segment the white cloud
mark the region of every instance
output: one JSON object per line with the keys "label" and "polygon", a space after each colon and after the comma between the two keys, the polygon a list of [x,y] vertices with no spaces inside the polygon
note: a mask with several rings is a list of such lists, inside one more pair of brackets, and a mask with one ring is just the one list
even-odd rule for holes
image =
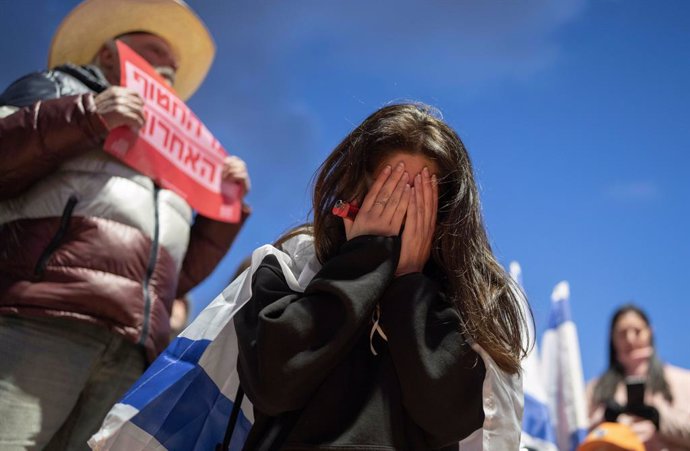
{"label": "white cloud", "polygon": [[606,188],[606,195],[613,200],[627,202],[646,202],[656,200],[661,194],[661,189],[657,184],[651,181],[632,181],[630,182],[618,182],[611,185]]}

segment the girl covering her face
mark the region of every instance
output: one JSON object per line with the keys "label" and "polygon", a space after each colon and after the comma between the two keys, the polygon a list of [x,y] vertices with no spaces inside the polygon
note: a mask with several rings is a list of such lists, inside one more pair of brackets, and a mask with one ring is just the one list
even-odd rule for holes
{"label": "girl covering her face", "polygon": [[[468,155],[458,135],[425,105],[395,104],[376,111],[346,137],[322,164],[314,184],[313,223],[299,228],[279,240],[278,248],[298,236],[310,235],[319,268],[302,293],[291,289],[278,258],[268,254],[252,272],[252,297],[234,318],[239,344],[238,370],[242,388],[254,407],[255,420],[244,449],[255,450],[341,449],[346,448],[387,450],[456,449],[461,440],[480,440],[488,411],[485,396],[491,383],[506,383],[515,392],[520,360],[525,353],[523,335],[525,319],[517,291],[491,252],[481,218],[477,189]],[[343,218],[330,213],[338,200],[346,200],[360,208],[354,218]],[[516,431],[503,426],[504,439],[496,438],[498,446],[519,442],[519,417]],[[520,409],[518,396],[503,400],[510,406],[500,413],[507,418]]]}

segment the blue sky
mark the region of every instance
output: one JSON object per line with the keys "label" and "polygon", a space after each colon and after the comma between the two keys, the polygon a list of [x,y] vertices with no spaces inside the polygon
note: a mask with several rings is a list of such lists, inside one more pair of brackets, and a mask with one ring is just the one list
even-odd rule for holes
{"label": "blue sky", "polygon": [[[208,1],[189,1],[214,34],[219,53],[204,85],[190,100],[190,105],[230,152],[247,160],[254,187],[248,198],[255,211],[233,248],[213,275],[192,293],[196,313],[226,285],[238,262],[254,248],[275,239],[282,231],[307,219],[310,180],[318,165],[345,134],[371,112],[389,102],[410,99],[433,103],[462,137],[471,154],[481,191],[485,220],[495,251],[502,263],[519,260],[539,333],[545,329],[552,287],[561,280],[570,281],[572,313],[578,328],[587,380],[605,368],[609,316],[617,305],[633,299],[650,313],[662,359],[690,369],[688,284],[690,280],[690,125],[690,3],[683,0],[652,2],[642,0],[426,1]],[[0,76],[2,88],[24,73],[44,68],[50,39],[61,18],[78,2],[70,0],[0,0],[0,49],[5,60]]]}

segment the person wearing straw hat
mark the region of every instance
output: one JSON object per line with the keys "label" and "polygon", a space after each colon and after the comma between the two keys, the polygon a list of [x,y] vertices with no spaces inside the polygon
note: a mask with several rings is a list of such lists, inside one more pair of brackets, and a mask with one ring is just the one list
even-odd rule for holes
{"label": "person wearing straw hat", "polygon": [[[49,70],[23,76],[0,94],[0,363],[0,449],[87,449],[86,441],[97,429],[106,413],[169,342],[171,304],[210,274],[229,248],[250,212],[245,203],[239,224],[222,223],[196,214],[183,198],[106,154],[101,148],[109,130],[124,125],[137,129],[144,124],[143,101],[134,91],[120,86],[115,41],[120,39],[147,60],[165,78],[183,101],[189,98],[202,83],[214,58],[215,47],[209,32],[196,14],[181,0],[85,0],[74,8],[57,28],[49,52]],[[228,156],[222,174],[249,189],[249,176],[243,160]]]}

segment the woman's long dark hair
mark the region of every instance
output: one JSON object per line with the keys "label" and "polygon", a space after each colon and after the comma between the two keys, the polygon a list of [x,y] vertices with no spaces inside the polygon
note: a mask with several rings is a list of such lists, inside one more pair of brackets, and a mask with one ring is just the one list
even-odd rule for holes
{"label": "woman's long dark hair", "polygon": [[478,192],[468,154],[460,138],[439,116],[431,107],[421,104],[393,104],[376,111],[354,130],[338,145],[321,166],[316,176],[313,195],[313,223],[290,231],[279,242],[305,231],[313,234],[317,258],[322,262],[329,260],[346,240],[342,219],[330,213],[334,203],[340,199],[361,201],[368,190],[367,177],[371,177],[385,157],[396,151],[422,155],[435,163],[439,170],[439,207],[432,254],[433,264],[442,271],[448,295],[458,309],[464,322],[464,332],[478,343],[504,371],[514,374],[520,370],[520,361],[527,351],[526,334],[526,312],[521,308],[520,291],[494,257],[482,221]]}
{"label": "woman's long dark hair", "polygon": [[[614,333],[615,327],[618,321],[624,314],[632,312],[638,315],[650,329],[651,334],[651,327],[649,319],[646,313],[639,307],[631,303],[628,303],[618,308],[614,313],[610,322],[609,337],[609,366],[607,370],[599,379],[594,387],[593,396],[593,400],[594,404],[604,403],[613,399],[618,386],[625,378],[625,371],[623,366],[618,360],[614,344]],[[650,339],[650,345],[652,346],[653,352],[649,360],[648,372],[646,382],[646,389],[651,390],[652,393],[661,392],[667,401],[672,402],[673,398],[667,381],[664,376],[663,365],[657,354],[652,333]]]}

